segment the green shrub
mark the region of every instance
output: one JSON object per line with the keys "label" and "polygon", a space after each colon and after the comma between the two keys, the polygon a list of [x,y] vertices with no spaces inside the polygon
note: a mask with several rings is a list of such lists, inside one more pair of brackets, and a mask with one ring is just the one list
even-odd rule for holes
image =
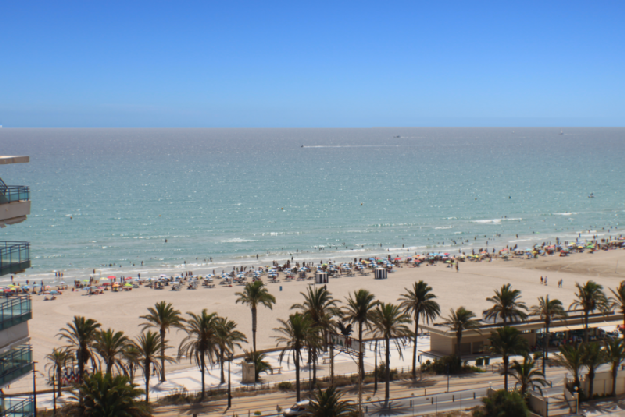
{"label": "green shrub", "polygon": [[421,365],[421,370],[425,372],[433,372],[439,375],[446,375],[448,372],[453,375],[472,372],[483,372],[483,370],[479,368],[469,365],[467,361],[461,366],[456,356],[446,356],[441,358],[437,359],[430,363],[429,361]]}
{"label": "green shrub", "polygon": [[254,415],[259,416],[262,414],[261,411],[256,411],[255,410]]}
{"label": "green shrub", "polygon": [[278,384],[278,388],[281,389],[285,390],[292,389],[292,383],[288,381],[283,381]]}

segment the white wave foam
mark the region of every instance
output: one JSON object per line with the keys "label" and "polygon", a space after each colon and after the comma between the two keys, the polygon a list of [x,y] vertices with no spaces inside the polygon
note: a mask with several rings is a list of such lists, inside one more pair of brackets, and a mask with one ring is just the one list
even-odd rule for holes
{"label": "white wave foam", "polygon": [[444,226],[440,227],[435,227],[435,229],[450,229],[453,227],[451,226]]}
{"label": "white wave foam", "polygon": [[233,238],[229,239],[221,241],[221,243],[237,243],[252,242],[256,242],[257,240],[244,239],[238,238]]}
{"label": "white wave foam", "polygon": [[553,215],[566,216],[570,216],[575,213],[553,213]]}

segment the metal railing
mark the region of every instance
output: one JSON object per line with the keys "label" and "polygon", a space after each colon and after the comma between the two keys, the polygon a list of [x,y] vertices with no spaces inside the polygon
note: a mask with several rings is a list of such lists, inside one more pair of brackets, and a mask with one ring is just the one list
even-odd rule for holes
{"label": "metal railing", "polygon": [[12,349],[0,355],[0,387],[10,383],[14,380],[33,370],[33,363],[32,346],[24,346]]}
{"label": "metal railing", "polygon": [[14,202],[23,201],[29,201],[29,186],[8,186],[0,184],[0,204],[6,204]]}
{"label": "metal railing", "polygon": [[0,240],[0,275],[4,275],[9,273],[13,273],[30,267],[29,242],[15,242],[7,241],[1,242]]}
{"label": "metal railing", "polygon": [[1,301],[0,302],[0,330],[3,330],[21,323],[32,318],[32,301],[30,296],[19,296],[15,297],[8,297]]}
{"label": "metal railing", "polygon": [[25,399],[21,399],[5,398],[1,400],[2,408],[0,411],[0,417],[25,417],[34,416],[34,403],[32,397],[29,397]]}

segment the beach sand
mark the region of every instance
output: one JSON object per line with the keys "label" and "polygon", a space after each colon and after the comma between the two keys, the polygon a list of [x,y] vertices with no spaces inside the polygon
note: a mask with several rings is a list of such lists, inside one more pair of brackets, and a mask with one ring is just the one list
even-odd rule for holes
{"label": "beach sand", "polygon": [[[536,259],[518,259],[460,263],[459,273],[441,263],[434,266],[404,267],[389,275],[387,280],[374,280],[372,275],[331,279],[327,286],[335,298],[342,300],[352,291],[362,288],[368,289],[381,301],[394,303],[406,287],[418,280],[424,280],[432,287],[444,317],[448,315],[450,309],[462,306],[474,311],[479,319],[490,304],[484,300],[504,284],[512,283],[513,287],[522,291],[522,299],[530,306],[536,304],[537,297],[548,295],[560,299],[567,307],[574,298],[575,283],[593,279],[607,288],[615,288],[625,277],[625,249],[606,252],[576,254],[569,257],[547,256]],[[43,301],[43,296],[33,296],[33,318],[29,323],[31,340],[39,370],[43,370],[45,362],[44,356],[62,344],[57,335],[60,329],[77,314],[98,320],[104,329],[110,327],[124,332],[133,338],[140,333],[141,315],[146,314],[147,308],[162,300],[170,302],[183,313],[189,311],[197,313],[206,308],[210,312],[214,311],[237,322],[241,331],[247,335],[250,342],[244,349],[251,349],[251,313],[247,306],[235,303],[237,292],[242,290],[242,286],[224,287],[218,285],[212,289],[201,287],[196,290],[152,290],[144,287],[127,292],[88,296],[82,291],[76,292],[66,291],[54,301]],[[302,300],[301,292],[305,291],[311,281],[296,281],[289,282],[269,283],[268,288],[278,301],[272,310],[259,307],[258,349],[275,348],[273,328],[278,327],[277,318],[288,318],[291,305]],[[169,333],[170,355],[174,356],[184,333],[173,331]],[[6,393],[26,392],[31,383],[29,378],[21,378]],[[167,366],[171,370],[190,366],[188,362]],[[540,275],[548,277],[548,287],[540,284]],[[563,288],[558,288],[557,281],[563,280]],[[45,384],[43,377],[37,384]]]}

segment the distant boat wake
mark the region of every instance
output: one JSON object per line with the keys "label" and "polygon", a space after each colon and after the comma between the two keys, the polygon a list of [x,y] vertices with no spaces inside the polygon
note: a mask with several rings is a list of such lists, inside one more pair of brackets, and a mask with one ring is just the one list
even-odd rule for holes
{"label": "distant boat wake", "polygon": [[302,148],[349,148],[370,147],[396,147],[409,146],[407,145],[301,145]]}

